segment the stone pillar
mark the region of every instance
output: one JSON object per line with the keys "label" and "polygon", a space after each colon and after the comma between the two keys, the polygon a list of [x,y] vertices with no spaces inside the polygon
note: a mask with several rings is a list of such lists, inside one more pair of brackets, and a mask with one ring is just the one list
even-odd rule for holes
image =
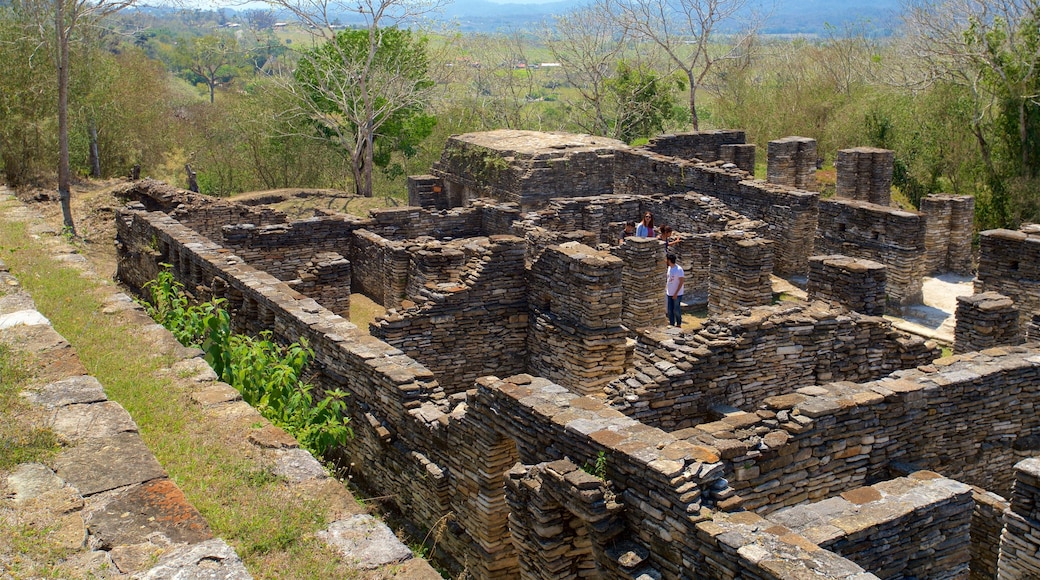
{"label": "stone pillar", "polygon": [[857,259],[840,255],[809,257],[809,271],[807,283],[808,296],[810,300],[824,300],[841,304],[850,310],[873,316],[880,316],[884,314],[886,303],[886,287],[887,269],[883,264],[865,259]]}
{"label": "stone pillar", "polygon": [[767,182],[807,190],[815,190],[816,186],[817,143],[815,139],[795,136],[791,136],[769,142],[767,154]]}
{"label": "stone pillar", "polygon": [[1035,342],[1040,343],[1040,313],[1033,315],[1027,326],[1025,333],[1027,342]]}
{"label": "stone pillar", "polygon": [[408,176],[407,180],[408,198],[408,205],[422,208],[441,210],[448,209],[448,200],[444,188],[443,180],[435,176],[429,175],[419,175],[417,176]]}
{"label": "stone pillar", "polygon": [[666,324],[666,311],[665,292],[666,268],[663,256],[662,243],[658,239],[633,237],[628,238],[620,245],[616,247],[613,253],[623,261],[622,280],[622,305],[621,322],[629,329],[634,331],[641,328],[662,326]]}
{"label": "stone pillar", "polygon": [[1040,578],[1040,508],[1040,458],[1030,458],[1015,465],[1015,480],[1012,487],[1011,508],[1004,513],[1004,529],[1001,539],[997,579],[1002,580],[1023,580],[1029,578]]}
{"label": "stone pillar", "polygon": [[329,310],[349,320],[350,316],[351,274],[351,263],[339,254],[332,252],[322,252],[303,266],[298,275],[300,281],[294,285],[294,289],[307,296],[312,298]]}
{"label": "stone pillar", "polygon": [[957,298],[954,353],[960,353],[976,351],[999,346],[1020,344],[1022,340],[1018,323],[1018,310],[1011,299],[995,292],[987,292]]}
{"label": "stone pillar", "polygon": [[756,306],[769,305],[772,301],[771,275],[773,268],[773,252],[774,242],[745,232],[727,232],[714,235],[711,248],[708,308],[709,315],[717,315],[727,312]]}
{"label": "stone pillar", "polygon": [[884,206],[890,205],[892,179],[894,163],[894,151],[869,147],[859,147],[838,151],[835,167],[837,172],[836,185],[836,196],[864,201]]}
{"label": "stone pillar", "polygon": [[974,198],[970,196],[931,194],[922,199],[920,210],[926,217],[925,247],[926,251],[925,274],[929,275],[950,272],[961,274],[969,274],[972,270],[972,238],[974,219]]}
{"label": "stone pillar", "polygon": [[754,176],[756,157],[756,144],[727,144],[720,146],[720,157],[722,161],[735,164],[738,168]]}

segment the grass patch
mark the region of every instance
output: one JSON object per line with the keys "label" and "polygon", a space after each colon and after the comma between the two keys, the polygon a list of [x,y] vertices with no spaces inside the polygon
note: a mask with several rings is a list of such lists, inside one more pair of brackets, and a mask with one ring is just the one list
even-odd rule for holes
{"label": "grass patch", "polygon": [[[234,546],[254,578],[283,578],[352,577],[357,572],[343,564],[313,533],[327,525],[327,509],[318,502],[305,500],[288,492],[278,478],[258,472],[256,464],[243,457],[241,442],[233,444],[223,440],[214,421],[210,420],[160,373],[173,361],[143,343],[136,328],[123,324],[116,318],[101,313],[100,282],[91,281],[52,259],[41,243],[30,239],[24,224],[0,221],[0,251],[7,264],[33,298],[39,311],[50,319],[55,329],[73,345],[89,373],[101,381],[109,398],[124,406],[138,424],[143,439],[187,497],[209,523],[214,533]],[[5,377],[2,397],[7,397],[8,382]],[[10,409],[9,400],[3,399],[3,409]]]}
{"label": "grass patch", "polygon": [[60,450],[60,444],[52,430],[28,424],[17,419],[26,415],[29,408],[27,402],[18,395],[28,385],[32,377],[23,359],[15,354],[7,345],[0,344],[0,471],[9,470],[21,463],[44,462]]}

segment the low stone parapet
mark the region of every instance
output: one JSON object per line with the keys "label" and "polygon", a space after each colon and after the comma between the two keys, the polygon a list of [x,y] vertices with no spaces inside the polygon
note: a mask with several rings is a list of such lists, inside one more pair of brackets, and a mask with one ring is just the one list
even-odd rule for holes
{"label": "low stone parapet", "polygon": [[1018,326],[1019,316],[1018,310],[1011,299],[995,292],[984,293],[957,297],[957,302],[954,353],[961,353],[982,350],[998,346],[1022,344],[1023,339]]}
{"label": "low stone parapet", "polygon": [[809,300],[825,300],[840,304],[851,310],[865,314],[879,316],[884,314],[886,303],[886,289],[887,271],[885,265],[869,260],[852,258],[840,255],[810,257],[807,287]]}

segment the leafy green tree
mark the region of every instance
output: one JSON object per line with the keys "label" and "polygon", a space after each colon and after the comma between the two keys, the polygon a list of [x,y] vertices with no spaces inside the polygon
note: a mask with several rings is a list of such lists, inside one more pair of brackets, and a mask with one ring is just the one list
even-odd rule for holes
{"label": "leafy green tree", "polygon": [[372,171],[377,162],[388,165],[391,151],[397,150],[407,155],[414,149],[414,143],[430,134],[434,119],[425,112],[434,83],[430,80],[426,39],[403,28],[376,28],[338,32],[329,42],[301,54],[294,78],[299,113],[305,115],[317,129],[318,137],[335,143],[347,152],[357,194],[372,197]]}
{"label": "leafy green tree", "polygon": [[180,65],[205,83],[209,89],[210,104],[214,102],[215,88],[219,83],[228,81],[238,73],[238,66],[242,60],[242,55],[239,49],[237,41],[234,36],[227,34],[211,34],[200,37],[196,37],[178,44],[177,60]]}
{"label": "leafy green tree", "polygon": [[674,90],[684,88],[681,83],[667,77],[661,78],[652,70],[634,67],[623,61],[617,64],[616,73],[607,83],[607,89],[616,105],[612,126],[612,134],[617,138],[630,143],[638,138],[652,136],[662,131],[666,122],[676,116],[676,102]]}

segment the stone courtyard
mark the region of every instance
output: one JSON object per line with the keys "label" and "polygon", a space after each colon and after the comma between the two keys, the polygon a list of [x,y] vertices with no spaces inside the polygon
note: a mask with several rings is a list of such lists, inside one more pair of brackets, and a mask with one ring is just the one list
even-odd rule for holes
{"label": "stone courtyard", "polygon": [[[1040,578],[1040,228],[982,232],[976,258],[972,249],[973,201],[969,196],[929,196],[915,212],[890,206],[892,152],[864,147],[837,152],[838,196],[824,200],[815,189],[816,142],[802,137],[785,137],[769,144],[767,181],[753,178],[755,151],[740,130],[663,135],[640,147],[583,135],[499,131],[452,137],[429,174],[409,178],[409,206],[374,211],[367,220],[325,210],[298,221],[267,207],[207,198],[148,180],[128,183],[120,193],[130,201],[117,215],[120,282],[137,291],[166,263],[197,299],[226,298],[236,332],[269,331],[283,342],[306,338],[317,354],[311,370],[318,388],[348,390],[354,439],[336,454],[356,466],[356,482],[383,495],[421,529],[448,522],[437,556],[453,570],[478,578],[852,578]],[[885,315],[903,315],[921,306],[927,276],[974,273],[974,295],[958,297],[950,357],[933,340],[906,331]],[[647,212],[674,229],[681,241],[671,247],[686,272],[686,292],[705,303],[708,315],[681,329],[665,325],[664,241],[621,237],[624,223]],[[363,330],[348,318],[353,294],[362,294],[388,310]],[[804,285],[805,299],[775,289],[784,277]]]}

